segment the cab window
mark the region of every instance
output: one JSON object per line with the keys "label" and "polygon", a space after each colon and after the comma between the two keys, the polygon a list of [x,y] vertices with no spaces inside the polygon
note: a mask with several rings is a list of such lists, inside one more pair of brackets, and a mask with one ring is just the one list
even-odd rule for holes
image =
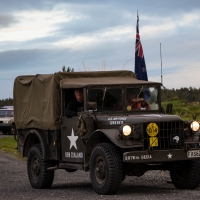
{"label": "cab window", "polygon": [[88,89],[87,94],[88,92],[88,98],[87,100],[91,102],[97,102],[97,112],[112,111],[122,111],[122,89],[120,88],[109,88],[105,87],[103,88],[94,88]]}

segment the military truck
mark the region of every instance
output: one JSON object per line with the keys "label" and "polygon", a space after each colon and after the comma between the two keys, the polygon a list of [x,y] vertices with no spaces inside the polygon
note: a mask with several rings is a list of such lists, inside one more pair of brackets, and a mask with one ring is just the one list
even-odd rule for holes
{"label": "military truck", "polygon": [[[55,170],[64,169],[70,173],[74,172],[78,170],[89,171],[93,188],[99,194],[104,195],[117,193],[121,183],[127,176],[142,176],[147,170],[169,170],[171,179],[176,188],[181,189],[194,189],[199,185],[200,177],[200,149],[199,122],[195,120],[188,121],[184,121],[178,116],[170,114],[170,109],[164,110],[161,106],[161,84],[156,82],[138,80],[132,71],[120,70],[115,71],[73,72],[60,72],[53,74],[22,76],[17,77],[14,82],[14,119],[16,124],[18,143],[18,150],[23,157],[27,157],[27,167],[29,182],[33,188],[50,188],[53,182]],[[84,99],[84,109],[75,116],[68,119],[65,115],[65,109],[67,104],[74,96],[74,88],[82,88]],[[130,91],[136,91],[137,95],[128,102],[127,97]]]}

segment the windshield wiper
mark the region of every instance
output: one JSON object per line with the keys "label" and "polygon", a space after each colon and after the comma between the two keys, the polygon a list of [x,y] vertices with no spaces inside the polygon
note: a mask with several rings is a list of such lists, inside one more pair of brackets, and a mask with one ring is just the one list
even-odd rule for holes
{"label": "windshield wiper", "polygon": [[138,99],[143,89],[143,86],[142,86],[137,96]]}
{"label": "windshield wiper", "polygon": [[103,107],[104,101],[107,88],[105,86],[104,91],[102,103],[102,109]]}

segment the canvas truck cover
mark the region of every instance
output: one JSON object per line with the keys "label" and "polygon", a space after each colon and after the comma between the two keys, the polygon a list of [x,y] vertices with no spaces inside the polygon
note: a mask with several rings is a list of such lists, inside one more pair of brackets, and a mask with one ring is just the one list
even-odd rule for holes
{"label": "canvas truck cover", "polygon": [[[53,74],[41,74],[35,75],[19,76],[15,79],[14,84],[14,89],[13,93],[14,101],[14,119],[17,129],[21,129],[36,128],[44,130],[55,130],[60,129],[61,125],[61,88],[76,87],[73,83],[78,83],[84,80],[89,84],[90,77],[91,79],[91,85],[94,80],[99,83],[100,83],[102,79],[105,85],[105,80],[109,80],[109,77],[120,77],[119,79],[120,84],[123,84],[123,76],[124,78],[124,85],[128,76],[130,81],[134,81],[132,83],[137,80],[135,75],[132,71],[121,70],[119,71],[104,71],[82,72],[60,72]],[[85,87],[84,83],[82,86],[79,83],[79,87]]]}

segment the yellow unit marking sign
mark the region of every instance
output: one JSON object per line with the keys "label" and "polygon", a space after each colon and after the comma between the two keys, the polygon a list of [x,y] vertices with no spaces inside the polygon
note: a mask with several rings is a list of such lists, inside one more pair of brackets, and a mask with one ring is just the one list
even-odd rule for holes
{"label": "yellow unit marking sign", "polygon": [[150,144],[150,146],[158,146],[158,138],[156,137],[151,137],[149,138]]}
{"label": "yellow unit marking sign", "polygon": [[129,104],[127,107],[128,112],[129,111],[131,111],[131,106]]}
{"label": "yellow unit marking sign", "polygon": [[151,137],[155,137],[158,133],[159,130],[157,124],[155,123],[152,123],[148,124],[148,125],[146,129],[147,134]]}

